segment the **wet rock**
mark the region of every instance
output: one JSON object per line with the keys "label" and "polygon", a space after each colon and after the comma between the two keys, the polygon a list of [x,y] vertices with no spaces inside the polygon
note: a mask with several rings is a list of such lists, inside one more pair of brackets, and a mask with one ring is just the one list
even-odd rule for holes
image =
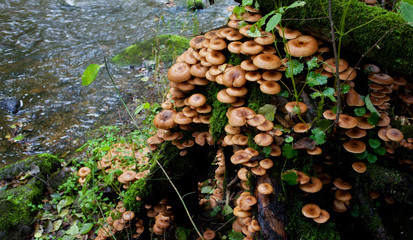
{"label": "wet rock", "polygon": [[3,98],[5,99],[0,99],[0,108],[13,114],[15,114],[20,110],[23,105],[23,102],[24,101],[13,98]]}
{"label": "wet rock", "polygon": [[0,239],[6,239],[6,235],[8,240],[19,240],[23,239],[32,233],[31,225],[34,217],[29,204],[39,204],[44,195],[46,188],[42,180],[47,181],[49,175],[56,171],[60,166],[60,160],[55,156],[48,154],[39,154],[0,169],[0,179],[5,180],[12,180],[16,181],[15,177],[18,175],[21,176],[25,174],[35,175],[37,177],[32,177],[25,183],[22,181],[20,186],[7,189],[0,191]]}

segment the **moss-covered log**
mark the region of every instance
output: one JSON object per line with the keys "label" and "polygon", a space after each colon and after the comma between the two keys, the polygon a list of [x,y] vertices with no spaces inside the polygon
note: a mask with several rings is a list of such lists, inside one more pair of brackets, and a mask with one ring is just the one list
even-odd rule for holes
{"label": "moss-covered log", "polygon": [[[379,7],[374,7],[368,6],[362,2],[354,0],[344,1],[332,0],[332,10],[333,20],[337,28],[344,17],[345,22],[344,32],[348,34],[342,35],[342,42],[344,49],[343,54],[353,51],[359,55],[364,54],[383,37],[383,38],[366,56],[383,66],[387,67],[388,71],[404,74],[409,77],[413,76],[413,33],[413,27],[407,25],[405,21],[400,14],[394,12],[390,12]],[[328,18],[328,0],[305,0],[305,6],[287,10],[283,16],[282,24],[301,31],[307,34],[313,35],[327,41],[331,41],[330,27]],[[284,7],[296,1],[294,0],[257,0],[260,5],[260,10],[266,13],[278,8],[280,2]]]}

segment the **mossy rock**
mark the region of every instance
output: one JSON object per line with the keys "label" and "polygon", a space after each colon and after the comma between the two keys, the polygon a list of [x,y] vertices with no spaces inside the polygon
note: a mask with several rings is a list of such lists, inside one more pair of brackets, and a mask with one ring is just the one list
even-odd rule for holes
{"label": "mossy rock", "polygon": [[13,179],[14,176],[22,172],[26,172],[31,171],[32,173],[37,172],[36,177],[32,177],[26,184],[13,188],[1,191],[0,192],[0,239],[5,239],[6,235],[8,240],[18,239],[22,239],[27,235],[31,235],[31,228],[30,226],[33,220],[30,204],[38,204],[43,197],[45,188],[43,182],[39,179],[47,180],[47,176],[57,170],[60,165],[60,160],[55,156],[48,154],[39,154],[0,169],[0,178],[5,180],[9,179]]}
{"label": "mossy rock", "polygon": [[161,62],[172,62],[174,56],[178,55],[185,51],[189,46],[189,39],[185,37],[176,35],[168,35],[166,34],[140,42],[130,46],[125,49],[119,54],[112,58],[112,61],[116,64],[120,66],[136,65],[140,65],[145,60],[150,60],[155,61],[155,54]]}
{"label": "mossy rock", "polygon": [[188,9],[194,10],[198,9],[202,9],[204,8],[204,4],[202,0],[187,0],[187,5]]}

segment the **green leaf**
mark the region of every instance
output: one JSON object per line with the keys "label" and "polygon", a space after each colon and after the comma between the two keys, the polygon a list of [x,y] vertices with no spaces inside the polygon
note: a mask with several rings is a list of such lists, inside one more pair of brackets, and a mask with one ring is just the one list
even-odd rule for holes
{"label": "green leaf", "polygon": [[271,152],[271,147],[269,146],[265,146],[267,147],[263,147],[263,152],[267,157]]}
{"label": "green leaf", "polygon": [[334,96],[335,91],[334,88],[328,87],[330,88],[328,88],[323,91],[323,95],[326,97],[330,98],[331,101],[335,102],[337,101],[335,97]]}
{"label": "green leaf", "polygon": [[366,109],[363,107],[357,107],[359,108],[355,108],[354,111],[355,115],[358,116],[362,116],[366,113]]}
{"label": "green leaf", "polygon": [[376,125],[378,123],[379,119],[379,115],[377,115],[374,111],[367,120],[369,121],[367,122],[373,125]]}
{"label": "green leaf", "polygon": [[290,143],[294,141],[294,138],[292,136],[288,136],[290,137],[287,137],[284,141],[288,143]]}
{"label": "green leaf", "polygon": [[58,213],[60,213],[61,209],[73,203],[74,201],[74,199],[72,197],[68,196],[65,197],[65,198],[60,201],[57,205],[56,210],[57,208]]}
{"label": "green leaf", "polygon": [[342,85],[341,89],[341,93],[343,94],[348,93],[348,92],[350,89],[351,88],[350,85]]}
{"label": "green leaf", "polygon": [[318,68],[319,66],[318,62],[317,64],[318,58],[314,57],[312,59],[306,62],[308,69],[309,70],[310,70],[314,68]]}
{"label": "green leaf", "polygon": [[64,237],[60,239],[64,240],[72,240],[76,239],[76,237],[71,235],[66,235],[64,236],[62,236]]}
{"label": "green leaf", "polygon": [[82,77],[82,85],[86,86],[90,84],[95,80],[100,69],[103,65],[93,64],[92,64],[88,66],[83,73],[81,79]]}
{"label": "green leaf", "polygon": [[250,28],[251,29],[247,31],[248,36],[253,37],[255,38],[260,37],[262,36],[260,30],[259,32],[259,27],[255,27],[254,25]]}
{"label": "green leaf", "polygon": [[307,3],[304,1],[297,1],[291,4],[291,5],[286,8],[287,9],[295,8],[297,7],[301,7],[305,5]]}
{"label": "green leaf", "polygon": [[80,233],[81,235],[86,234],[91,230],[94,225],[93,223],[83,223],[81,229],[80,228]]}
{"label": "green leaf", "polygon": [[379,148],[375,148],[374,151],[376,153],[380,155],[384,155],[387,151],[386,152],[386,148],[382,147],[377,147]]}
{"label": "green leaf", "polygon": [[379,140],[377,139],[370,139],[368,140],[370,147],[372,147],[374,149],[378,148],[381,144]]}
{"label": "green leaf", "polygon": [[402,0],[404,1],[400,3],[399,8],[401,14],[403,18],[406,22],[410,23],[411,26],[413,26],[413,1],[411,0]]}
{"label": "green leaf", "polygon": [[211,218],[212,217],[215,217],[219,212],[221,210],[221,206],[215,206],[210,213]]}
{"label": "green leaf", "polygon": [[253,0],[243,0],[242,3],[243,6],[249,6],[253,4]]}
{"label": "green leaf", "polygon": [[55,231],[59,230],[63,222],[64,221],[60,219],[58,220],[57,220],[52,223],[53,227],[53,231]]}
{"label": "green leaf", "polygon": [[245,11],[244,7],[237,6],[233,9],[233,13],[238,17],[236,18],[240,19],[241,14],[245,13]]}
{"label": "green leaf", "polygon": [[230,230],[232,231],[228,233],[228,240],[243,240],[245,237],[242,232],[235,232],[234,230]]}
{"label": "green leaf", "polygon": [[377,160],[377,156],[373,154],[369,154],[371,153],[367,154],[367,160],[371,163],[375,163]]}
{"label": "green leaf", "polygon": [[281,91],[278,95],[277,93],[277,95],[287,98],[289,97],[289,92],[286,90]]}
{"label": "green leaf", "polygon": [[298,151],[294,149],[293,149],[292,145],[288,144],[284,144],[282,148],[282,154],[285,158],[290,159],[296,157],[298,155]]}
{"label": "green leaf", "polygon": [[376,109],[372,103],[369,97],[369,93],[365,98],[364,101],[365,99],[365,103],[368,110],[372,113],[376,113],[379,118],[381,115]]}
{"label": "green leaf", "polygon": [[177,240],[184,240],[188,239],[189,235],[191,231],[189,229],[182,227],[177,227],[175,232],[175,236]]}
{"label": "green leaf", "polygon": [[310,94],[311,98],[315,99],[315,98],[319,97],[323,97],[324,96],[321,92],[315,91],[317,92],[312,92],[314,93]]}
{"label": "green leaf", "polygon": [[227,204],[225,205],[224,206],[222,210],[222,215],[228,215],[233,213],[233,209]]}
{"label": "green leaf", "polygon": [[368,154],[367,151],[362,152],[364,153],[359,153],[355,154],[355,156],[356,158],[362,160],[360,159],[365,159],[366,158]]}
{"label": "green leaf", "polygon": [[294,75],[296,75],[302,72],[304,68],[304,63],[302,63],[295,59],[293,59],[287,62],[287,68],[285,72],[286,77],[291,78],[291,72]]}
{"label": "green leaf", "polygon": [[311,130],[312,134],[310,137],[310,139],[311,137],[314,141],[315,139],[316,145],[320,145],[325,143],[326,141],[326,134],[322,130],[318,128],[315,128]]}
{"label": "green leaf", "polygon": [[274,119],[277,108],[275,105],[269,104],[265,104],[265,105],[261,107],[258,111],[258,114],[260,114],[264,115],[266,119],[270,121],[274,121]]}
{"label": "green leaf", "polygon": [[201,193],[212,193],[213,191],[213,190],[212,186],[205,186],[201,188]]}
{"label": "green leaf", "polygon": [[327,78],[326,76],[322,76],[320,73],[316,73],[312,71],[312,72],[309,73],[307,79],[307,84],[311,87],[319,85],[323,85],[327,83]]}
{"label": "green leaf", "polygon": [[287,171],[283,173],[282,176],[283,181],[290,185],[295,185],[299,182],[297,182],[298,174],[297,176],[296,172],[292,171]]}
{"label": "green leaf", "polygon": [[77,235],[78,233],[79,235],[79,229],[76,223],[78,222],[76,222],[69,228],[70,229],[66,231],[66,234],[73,236]]}
{"label": "green leaf", "polygon": [[275,14],[275,15],[271,17],[266,26],[266,30],[264,31],[268,32],[271,32],[276,26],[281,21],[282,15],[279,13]]}

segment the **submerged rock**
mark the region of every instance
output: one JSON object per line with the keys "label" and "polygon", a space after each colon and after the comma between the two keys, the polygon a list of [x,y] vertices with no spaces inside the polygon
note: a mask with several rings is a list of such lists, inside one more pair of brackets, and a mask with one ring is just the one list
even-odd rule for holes
{"label": "submerged rock", "polygon": [[155,60],[155,51],[157,57],[163,62],[172,62],[174,56],[178,55],[185,51],[189,46],[189,40],[188,38],[176,35],[160,35],[160,36],[141,42],[135,44],[130,46],[125,49],[119,54],[112,58],[112,61],[116,64],[120,66],[139,65],[145,60]]}
{"label": "submerged rock", "polygon": [[20,110],[23,105],[23,101],[22,100],[18,100],[14,98],[3,98],[5,99],[0,99],[0,108],[11,113],[15,114]]}

